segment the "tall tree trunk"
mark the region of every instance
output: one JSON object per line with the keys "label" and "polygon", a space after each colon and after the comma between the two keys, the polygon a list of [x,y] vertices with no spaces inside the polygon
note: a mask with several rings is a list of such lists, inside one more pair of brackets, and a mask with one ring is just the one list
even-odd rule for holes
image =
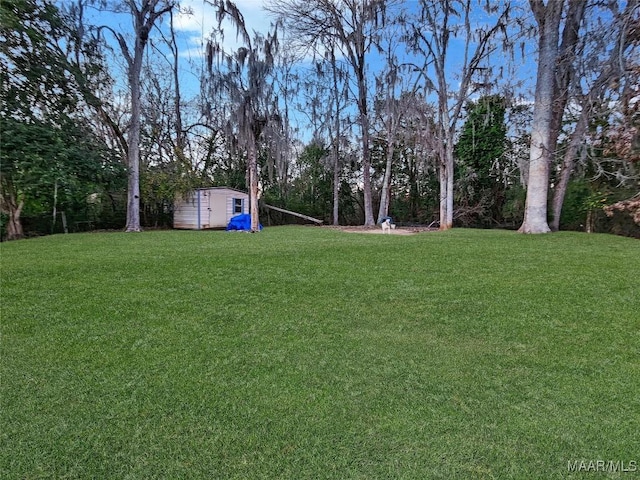
{"label": "tall tree trunk", "polygon": [[127,153],[128,185],[127,217],[125,231],[130,232],[141,232],[140,219],[140,167],[139,163],[140,153],[140,144],[141,87],[140,82],[143,57],[150,32],[156,20],[166,13],[170,12],[174,5],[172,1],[165,1],[160,9],[155,10],[161,0],[143,0],[139,6],[134,0],[126,0],[125,2],[129,9],[134,21],[135,36],[134,51],[132,56],[125,37],[121,34],[115,34],[123,55],[127,63],[128,80],[131,96],[131,114]]}
{"label": "tall tree trunk", "polygon": [[55,228],[56,219],[57,213],[57,208],[58,186],[58,182],[57,177],[54,182],[54,195],[53,202],[52,221],[51,232],[53,235]]}
{"label": "tall tree trunk", "polygon": [[373,210],[371,179],[370,133],[370,123],[367,98],[368,92],[367,83],[365,55],[366,49],[365,45],[364,24],[362,21],[356,25],[354,32],[354,45],[351,62],[356,73],[358,90],[358,100],[357,102],[362,132],[363,178],[364,222],[364,226],[371,226],[375,225]]}
{"label": "tall tree trunk", "polygon": [[440,123],[440,143],[439,147],[441,160],[440,169],[440,230],[448,230],[453,228],[453,188],[454,158],[453,151],[454,139],[453,141],[454,132],[455,116],[453,123],[449,111],[449,100],[448,85],[445,73],[445,54],[437,55],[436,64],[436,73],[439,87],[438,92],[438,119]]}
{"label": "tall tree trunk", "polygon": [[176,39],[173,15],[173,11],[170,11],[170,31],[171,35],[169,45],[173,55],[173,63],[172,67],[173,71],[174,102],[175,130],[176,139],[175,144],[175,154],[180,165],[187,167],[191,170],[191,163],[186,159],[185,152],[185,135],[183,129],[180,82],[179,71],[179,51]]}
{"label": "tall tree trunk", "polygon": [[447,144],[446,153],[446,161],[445,165],[446,175],[446,216],[445,214],[444,225],[441,220],[440,230],[447,230],[453,228],[454,200],[454,167],[453,142]]}
{"label": "tall tree trunk", "polygon": [[339,158],[339,152],[338,141],[336,140],[334,148],[333,184],[333,225],[337,226],[339,223],[339,201],[340,181]]}
{"label": "tall tree trunk", "polygon": [[13,195],[10,195],[5,204],[9,218],[6,226],[7,232],[7,240],[16,240],[24,237],[24,232],[20,217],[24,204],[24,200],[17,201]]}
{"label": "tall tree trunk", "polygon": [[[550,143],[555,146],[561,131],[565,108],[569,99],[570,87],[574,77],[575,73],[574,63],[576,46],[578,42],[580,26],[583,18],[587,0],[572,0],[568,2],[567,9],[566,19],[558,52],[557,61],[555,66],[554,85],[554,97],[553,110],[550,129],[551,135]],[[559,4],[564,0],[558,0]]]}
{"label": "tall tree trunk", "polygon": [[339,156],[340,152],[340,137],[341,133],[340,122],[340,95],[338,77],[338,68],[336,63],[335,50],[335,45],[332,41],[330,50],[331,56],[331,63],[333,78],[333,86],[334,106],[335,110],[334,115],[334,132],[333,153],[334,157],[333,172],[333,225],[336,226],[339,224],[339,202],[340,180],[340,160]]}
{"label": "tall tree trunk", "polygon": [[362,87],[361,103],[362,107],[360,112],[362,133],[363,174],[364,218],[364,226],[372,226],[376,224],[373,215],[373,208],[371,182],[371,170],[369,121],[366,103],[366,86]]}
{"label": "tall tree trunk", "polygon": [[453,153],[445,150],[444,157],[440,162],[439,169],[440,195],[440,230],[448,230],[453,228],[453,197],[454,177],[453,172],[454,170]]}
{"label": "tall tree trunk", "polygon": [[585,232],[588,233],[593,233],[594,231],[595,221],[594,216],[594,212],[593,208],[589,207],[587,211],[586,217],[585,228]]}
{"label": "tall tree trunk", "polygon": [[525,208],[524,220],[519,230],[522,233],[547,233],[551,231],[547,222],[547,212],[549,177],[549,166],[556,146],[552,143],[554,136],[551,131],[553,115],[553,107],[555,96],[555,69],[558,53],[559,29],[564,1],[551,1],[545,6],[539,0],[530,0],[537,21],[540,29],[539,39],[538,67],[535,94],[535,101],[531,137],[529,171],[529,178]]}
{"label": "tall tree trunk", "polygon": [[555,187],[552,204],[552,219],[550,227],[552,231],[557,232],[559,228],[561,213],[564,200],[572,171],[575,163],[575,159],[583,142],[585,135],[587,131],[589,114],[591,110],[588,106],[583,106],[582,110],[574,131],[571,136],[569,145],[565,153],[559,179]]}
{"label": "tall tree trunk", "polygon": [[[448,230],[453,228],[454,184],[454,171],[453,134],[450,128],[441,128],[440,133],[444,141],[439,144],[440,167],[439,169],[440,179],[440,230]],[[446,110],[446,104],[440,104],[441,111],[440,118],[444,125],[450,125],[448,113]]]}
{"label": "tall tree trunk", "polygon": [[444,230],[448,229],[445,227],[447,215],[447,209],[446,211],[447,204],[446,200],[447,196],[447,173],[446,164],[444,158],[441,158],[439,164],[439,186],[440,190],[439,199],[439,212],[440,230]]}
{"label": "tall tree trunk", "polygon": [[389,135],[387,139],[388,145],[386,159],[385,170],[383,178],[380,203],[378,218],[378,223],[381,223],[383,218],[389,215],[390,193],[391,173],[392,167],[392,163],[394,152],[394,143]]}
{"label": "tall tree trunk", "polygon": [[[620,55],[633,40],[633,36],[625,35],[626,23],[624,20],[620,26],[618,22],[616,23],[620,37],[610,52],[608,60],[582,101],[580,115],[570,139],[569,145],[565,153],[559,179],[555,187],[552,204],[552,221],[550,227],[552,231],[558,231],[563,204],[571,174],[573,170],[576,158],[588,129],[589,121],[595,105],[601,104],[603,95],[607,85],[614,81],[622,74],[620,69],[624,66],[620,60]],[[563,38],[563,46],[568,38],[572,39],[571,47],[576,44],[577,30],[579,26],[579,19],[571,16],[571,12],[576,12],[576,5],[572,4],[573,10],[569,10],[568,14],[572,21],[570,35],[565,34]],[[638,0],[630,0],[619,18],[623,19],[632,18],[633,11],[637,12]],[[574,15],[582,17],[585,1],[575,2],[582,4],[582,9]],[[556,119],[553,124],[560,125],[560,121]]]}
{"label": "tall tree trunk", "polygon": [[128,186],[127,190],[128,194],[126,226],[125,230],[128,232],[141,232],[140,215],[140,164],[139,160],[140,150],[139,142],[140,138],[140,128],[141,96],[140,77],[142,65],[142,55],[144,47],[139,38],[136,38],[135,56],[129,72],[129,79],[131,95],[131,116],[129,133],[128,164]]}
{"label": "tall tree trunk", "polygon": [[257,151],[255,141],[249,140],[248,151],[248,166],[247,164],[249,181],[250,205],[251,227],[251,232],[259,232],[259,217],[258,194],[258,183],[257,160]]}

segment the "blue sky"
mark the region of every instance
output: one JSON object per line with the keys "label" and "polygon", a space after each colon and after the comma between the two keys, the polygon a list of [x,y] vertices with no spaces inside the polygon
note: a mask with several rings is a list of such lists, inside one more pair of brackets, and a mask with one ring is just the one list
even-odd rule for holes
{"label": "blue sky", "polygon": [[[181,80],[185,101],[195,96],[200,92],[200,84],[199,73],[204,64],[204,47],[211,33],[217,26],[217,21],[214,8],[205,0],[182,0],[180,3],[183,13],[174,16],[174,25],[176,29],[180,48]],[[236,4],[244,16],[248,31],[268,32],[273,20],[263,8],[265,2],[261,0],[235,0]],[[121,32],[131,32],[132,22],[130,14],[117,14],[94,11],[92,21],[96,24],[106,24]],[[528,44],[528,63],[523,65],[518,74],[522,78],[532,85],[535,79],[535,55],[532,51],[533,46]],[[224,47],[229,50],[235,50],[241,44],[236,40],[235,27],[228,23],[224,23],[223,28],[225,32]],[[121,71],[119,86],[122,90],[126,90],[126,75]],[[380,66],[373,60],[369,68],[374,71]],[[411,8],[417,2],[407,1],[402,6]],[[165,16],[159,27],[167,26],[168,18]],[[452,67],[456,60],[456,55],[451,55]],[[451,53],[455,53],[455,43],[452,43]],[[116,57],[117,62],[118,47],[114,46]],[[456,85],[452,84],[451,88],[456,89]]]}
{"label": "blue sky", "polygon": [[[181,0],[180,5],[183,13],[174,16],[174,24],[178,33],[180,44],[181,57],[188,60],[199,62],[204,52],[204,46],[211,33],[218,26],[214,8],[205,0]],[[263,7],[266,2],[262,0],[234,0],[244,17],[248,30],[266,33],[274,20]],[[132,22],[130,15],[93,11],[92,20],[97,24],[107,24],[122,32],[131,31]],[[225,32],[224,46],[228,49],[234,49],[241,45],[236,41],[235,28],[225,21],[222,26]],[[410,9],[418,3],[414,1],[409,0],[402,3],[403,7]],[[166,16],[162,21],[167,22]],[[525,2],[513,2],[520,4]]]}
{"label": "blue sky", "polygon": [[[202,55],[202,44],[217,25],[214,8],[204,0],[185,0],[180,2],[182,10],[190,12],[179,15],[176,19],[175,26],[181,33],[184,43],[183,55],[187,57],[192,58]],[[242,13],[249,31],[254,31],[265,33],[269,30],[272,20],[265,11],[261,0],[235,0],[236,4]],[[226,22],[222,25],[225,32],[225,45],[229,48],[238,47],[239,43],[235,39],[235,28]]]}
{"label": "blue sky", "polygon": [[[205,45],[212,32],[218,25],[215,15],[215,9],[205,0],[182,0],[180,4],[182,13],[174,15],[174,24],[180,49],[181,71],[181,81],[187,84],[187,90],[196,95],[199,91],[199,69],[203,64]],[[88,21],[97,26],[106,25],[126,35],[131,35],[133,25],[130,13],[116,13],[88,7],[85,12]],[[243,14],[249,31],[267,32],[272,21],[263,9],[263,0],[234,0]],[[225,20],[223,27],[225,34],[224,45],[226,49],[237,49],[240,45],[235,36],[235,29]],[[104,33],[105,37],[113,46],[115,53],[115,68],[120,69],[124,68],[118,46],[112,34]],[[169,18],[165,15],[155,26],[161,28],[168,25]],[[121,88],[126,88],[125,76],[123,71],[120,75],[122,81],[118,83]],[[64,4],[66,0],[60,0],[59,4]]]}

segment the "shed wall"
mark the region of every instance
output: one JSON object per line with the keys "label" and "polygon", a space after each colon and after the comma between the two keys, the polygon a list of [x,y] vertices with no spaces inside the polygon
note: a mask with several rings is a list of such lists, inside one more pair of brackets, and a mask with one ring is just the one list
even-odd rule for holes
{"label": "shed wall", "polygon": [[[222,188],[198,189],[184,199],[177,199],[174,205],[174,228],[183,229],[225,228],[232,217],[240,213],[248,213],[248,194],[232,189]],[[240,199],[242,212],[235,212],[235,199]]]}

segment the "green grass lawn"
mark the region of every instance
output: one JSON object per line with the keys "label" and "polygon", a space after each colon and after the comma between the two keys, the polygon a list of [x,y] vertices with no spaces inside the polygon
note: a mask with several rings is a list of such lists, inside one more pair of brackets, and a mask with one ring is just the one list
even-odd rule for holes
{"label": "green grass lawn", "polygon": [[[313,227],[274,227],[257,234],[181,231],[60,235],[0,245],[2,290],[0,476],[4,479],[67,478],[89,479],[281,479],[486,479],[636,478],[640,470],[640,242],[629,238],[572,233],[532,236],[503,231],[458,230],[403,236],[353,234]],[[619,462],[617,472],[569,472],[569,463]]]}

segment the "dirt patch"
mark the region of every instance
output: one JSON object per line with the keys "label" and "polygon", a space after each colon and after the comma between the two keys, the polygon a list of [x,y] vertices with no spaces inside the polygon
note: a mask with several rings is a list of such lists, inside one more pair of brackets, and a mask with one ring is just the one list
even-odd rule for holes
{"label": "dirt patch", "polygon": [[[382,234],[383,234],[383,229],[379,226],[326,226],[325,228],[330,228],[339,230],[344,232],[351,233]],[[418,233],[433,231],[437,231],[437,228],[431,228],[424,226],[412,227],[398,227],[389,231],[391,235],[412,235]]]}

